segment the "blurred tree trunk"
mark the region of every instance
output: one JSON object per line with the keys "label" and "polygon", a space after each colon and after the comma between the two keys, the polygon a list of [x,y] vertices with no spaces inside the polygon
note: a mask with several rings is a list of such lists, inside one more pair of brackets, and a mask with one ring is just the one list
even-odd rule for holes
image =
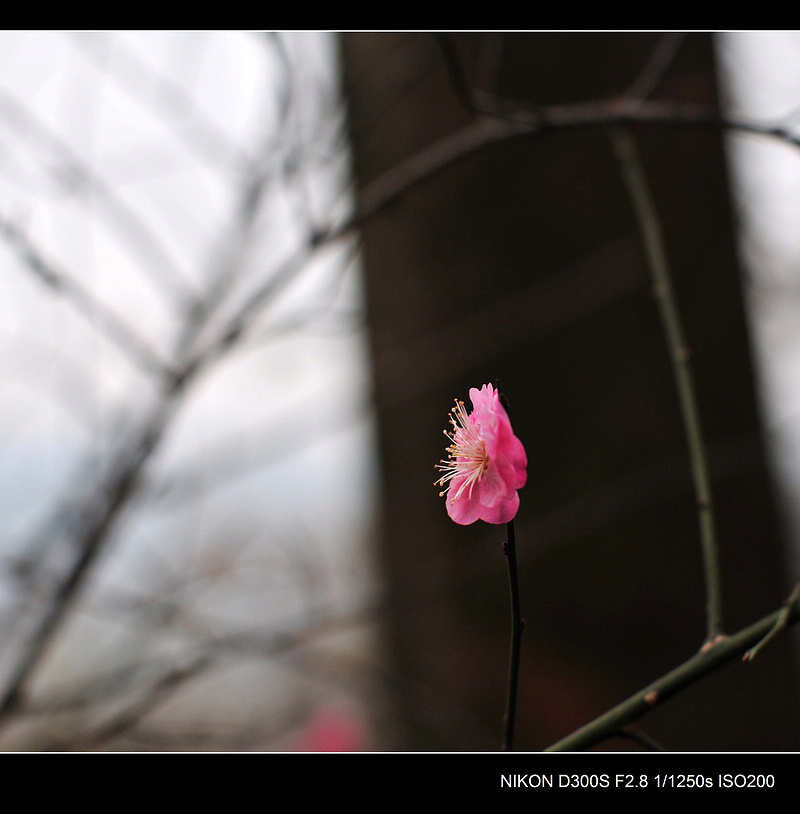
{"label": "blurred tree trunk", "polygon": [[[529,453],[529,477],[517,522],[525,628],[516,747],[538,751],[696,653],[706,635],[702,563],[686,445],[673,380],[639,235],[605,130],[585,127],[507,140],[476,150],[411,189],[363,227],[363,250],[382,461],[383,510],[379,551],[386,583],[386,662],[394,679],[396,709],[391,749],[496,750],[500,742],[510,630],[502,528],[479,523],[462,529],[449,521],[434,483],[451,401],[486,382],[501,383],[511,405],[512,420]],[[780,537],[761,440],[720,131],[660,124],[634,129],[660,216],[693,362],[712,469],[721,550],[726,628],[731,632],[778,606],[789,587],[781,581]],[[357,177],[362,190],[384,171],[476,118],[459,100],[436,39],[428,34],[352,33],[341,37]],[[452,41],[472,85],[517,103],[562,104],[618,96],[632,84],[661,40],[659,34],[519,34],[454,34]],[[751,666],[724,669],[648,716],[641,726],[670,750],[780,749],[797,747],[797,697],[788,647],[776,642]],[[674,101],[715,104],[716,88],[711,36],[688,34],[653,95]],[[621,739],[605,748],[633,748]]]}

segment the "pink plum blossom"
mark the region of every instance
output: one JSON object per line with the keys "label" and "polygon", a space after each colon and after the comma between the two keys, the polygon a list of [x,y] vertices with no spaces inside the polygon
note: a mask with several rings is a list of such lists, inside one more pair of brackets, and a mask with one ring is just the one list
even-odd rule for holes
{"label": "pink plum blossom", "polygon": [[527,457],[521,441],[514,435],[508,415],[500,401],[499,392],[490,384],[485,384],[481,389],[471,388],[469,393],[474,409],[468,415],[463,401],[457,400],[449,418],[454,431],[445,433],[452,443],[447,447],[449,457],[436,466],[443,474],[437,484],[443,486],[449,483],[448,488],[439,494],[446,497],[446,509],[451,519],[462,525],[468,525],[479,519],[495,524],[508,523],[516,514],[520,505],[518,491],[526,482]]}

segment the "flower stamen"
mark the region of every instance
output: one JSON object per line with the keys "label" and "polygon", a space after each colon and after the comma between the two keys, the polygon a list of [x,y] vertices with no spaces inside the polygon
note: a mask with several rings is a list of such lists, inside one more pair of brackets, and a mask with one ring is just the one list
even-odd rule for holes
{"label": "flower stamen", "polygon": [[[484,439],[478,429],[468,416],[463,401],[456,400],[455,407],[450,414],[450,422],[453,427],[452,434],[445,429],[444,433],[452,442],[446,449],[448,460],[443,460],[435,467],[445,474],[434,484],[442,486],[455,478],[464,478],[451,500],[458,500],[465,491],[470,499],[475,485],[481,480],[489,465],[489,460]],[[449,490],[443,490],[440,494],[442,498]]]}

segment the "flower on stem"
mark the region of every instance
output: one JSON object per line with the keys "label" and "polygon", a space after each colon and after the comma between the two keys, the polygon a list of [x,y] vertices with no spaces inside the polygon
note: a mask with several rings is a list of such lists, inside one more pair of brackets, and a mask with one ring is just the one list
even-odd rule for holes
{"label": "flower on stem", "polygon": [[473,411],[468,415],[463,401],[456,400],[455,408],[451,412],[452,433],[444,431],[451,443],[447,448],[449,458],[436,466],[444,474],[435,484],[449,487],[439,494],[446,497],[446,508],[451,519],[462,525],[468,525],[479,519],[495,524],[507,523],[516,516],[519,506],[518,489],[525,485],[527,460],[523,445],[513,432],[508,415],[500,400],[499,392],[490,384],[486,384],[480,389],[470,388]]}

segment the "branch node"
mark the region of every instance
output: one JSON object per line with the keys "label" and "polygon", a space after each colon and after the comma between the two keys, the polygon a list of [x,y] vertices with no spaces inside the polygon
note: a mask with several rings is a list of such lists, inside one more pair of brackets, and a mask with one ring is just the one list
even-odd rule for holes
{"label": "branch node", "polygon": [[700,649],[701,654],[709,652],[722,642],[728,639],[727,634],[714,634],[707,638]]}

